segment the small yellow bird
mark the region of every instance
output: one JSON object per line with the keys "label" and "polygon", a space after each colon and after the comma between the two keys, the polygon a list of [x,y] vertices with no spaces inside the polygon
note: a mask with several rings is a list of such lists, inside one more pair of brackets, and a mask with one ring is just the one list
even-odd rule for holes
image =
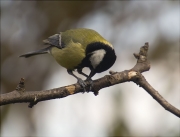
{"label": "small yellow bird", "polygon": [[[75,75],[74,75],[73,71],[77,69],[77,72],[87,77],[87,80],[92,82],[91,78],[97,73],[100,73],[107,70],[108,69],[115,63],[116,57],[114,49],[112,45],[99,34],[95,31],[90,29],[82,28],[78,28],[80,29],[73,29],[50,36],[49,38],[43,41],[44,45],[48,45],[49,46],[45,48],[37,51],[28,53],[20,56],[20,57],[24,57],[27,58],[36,55],[41,54],[50,53],[60,65],[66,68],[68,73],[73,76],[77,79],[79,84],[85,89],[86,84],[83,80]],[[91,71],[89,75],[86,74],[82,72],[83,67],[88,67]]]}

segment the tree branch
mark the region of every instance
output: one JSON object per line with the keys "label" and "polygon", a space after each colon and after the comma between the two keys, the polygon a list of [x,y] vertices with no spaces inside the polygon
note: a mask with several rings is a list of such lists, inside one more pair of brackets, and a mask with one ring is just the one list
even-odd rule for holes
{"label": "tree branch", "polygon": [[[137,61],[136,65],[131,69],[120,72],[116,72],[110,71],[111,75],[107,75],[99,79],[93,81],[93,86],[92,93],[93,91],[95,95],[97,95],[99,90],[106,87],[112,86],[116,84],[132,81],[141,87],[145,90],[162,106],[167,110],[177,116],[180,117],[180,111],[169,103],[149,84],[141,73],[142,73],[149,70],[150,68],[150,64],[147,58],[148,47],[149,47],[148,43],[144,43],[146,44],[140,48],[140,52],[138,54],[134,52],[134,56],[137,60]],[[15,103],[19,103],[30,102],[29,107],[32,107],[39,102],[52,99],[61,98],[78,93],[82,92],[83,93],[84,91],[80,86],[79,84],[75,84],[63,87],[48,90],[42,91],[25,91],[24,80],[23,78],[22,78],[14,91],[5,94],[1,94],[0,101],[0,105],[2,106],[3,105]],[[87,85],[86,90],[89,91],[89,84],[87,81]]]}

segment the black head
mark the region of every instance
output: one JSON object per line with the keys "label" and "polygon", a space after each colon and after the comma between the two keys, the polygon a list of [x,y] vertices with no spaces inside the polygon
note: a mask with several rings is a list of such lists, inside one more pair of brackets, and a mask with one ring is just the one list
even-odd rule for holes
{"label": "black head", "polygon": [[[86,56],[84,60],[82,61],[81,66],[84,67],[88,67],[96,73],[99,73],[107,70],[108,69],[115,63],[116,57],[114,49],[110,46],[101,42],[96,42],[92,43],[88,45],[87,44],[86,52]],[[104,55],[103,53],[102,61],[101,59],[100,62],[95,66],[93,66],[92,61],[92,56],[97,56],[94,54],[98,54],[101,52],[95,52],[97,51],[103,51]]]}

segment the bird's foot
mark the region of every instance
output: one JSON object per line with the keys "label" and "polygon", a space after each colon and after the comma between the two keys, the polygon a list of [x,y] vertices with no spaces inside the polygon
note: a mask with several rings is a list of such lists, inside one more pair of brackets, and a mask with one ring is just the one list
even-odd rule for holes
{"label": "bird's foot", "polygon": [[94,84],[92,79],[88,79],[88,77],[85,81],[88,83],[89,89],[87,92],[92,91],[93,92],[95,96],[97,96],[99,92],[97,90],[93,89]]}
{"label": "bird's foot", "polygon": [[83,89],[83,93],[86,92],[86,87],[87,85],[82,79],[78,78],[77,84],[78,82]]}
{"label": "bird's foot", "polygon": [[91,79],[87,79],[85,80],[88,84],[89,88],[88,92],[92,90],[93,84],[93,80]]}
{"label": "bird's foot", "polygon": [[[94,86],[93,81],[92,79],[86,79],[84,82],[82,79],[78,78],[78,82],[83,89],[83,93],[86,92],[92,91],[96,97],[97,94],[98,96],[98,91],[93,90],[93,84]],[[86,86],[90,87],[89,88],[89,90],[86,90]],[[86,83],[87,83],[87,84],[86,85]]]}

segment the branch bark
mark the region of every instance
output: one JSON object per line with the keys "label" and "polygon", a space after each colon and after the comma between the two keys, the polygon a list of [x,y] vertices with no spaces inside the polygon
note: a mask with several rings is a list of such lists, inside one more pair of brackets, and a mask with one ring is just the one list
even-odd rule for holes
{"label": "branch bark", "polygon": [[[93,87],[92,92],[96,95],[100,89],[115,85],[116,84],[132,81],[141,87],[145,90],[163,107],[168,111],[177,116],[178,117],[180,117],[180,111],[169,103],[149,84],[141,73],[142,73],[149,70],[150,68],[150,64],[147,58],[148,49],[149,47],[148,43],[144,43],[146,44],[140,48],[140,52],[138,54],[134,52],[134,56],[137,60],[137,61],[136,65],[131,69],[120,72],[116,72],[110,71],[110,75],[107,75],[99,79],[93,81]],[[84,91],[80,86],[79,84],[75,84],[63,87],[42,91],[25,91],[25,82],[23,78],[22,78],[14,91],[5,94],[1,94],[0,99],[0,106],[15,103],[30,103],[29,106],[31,108],[39,102],[52,99],[61,98],[78,93],[82,92],[83,93]],[[89,86],[87,86],[85,90],[89,91]],[[86,84],[89,85],[89,83]]]}

